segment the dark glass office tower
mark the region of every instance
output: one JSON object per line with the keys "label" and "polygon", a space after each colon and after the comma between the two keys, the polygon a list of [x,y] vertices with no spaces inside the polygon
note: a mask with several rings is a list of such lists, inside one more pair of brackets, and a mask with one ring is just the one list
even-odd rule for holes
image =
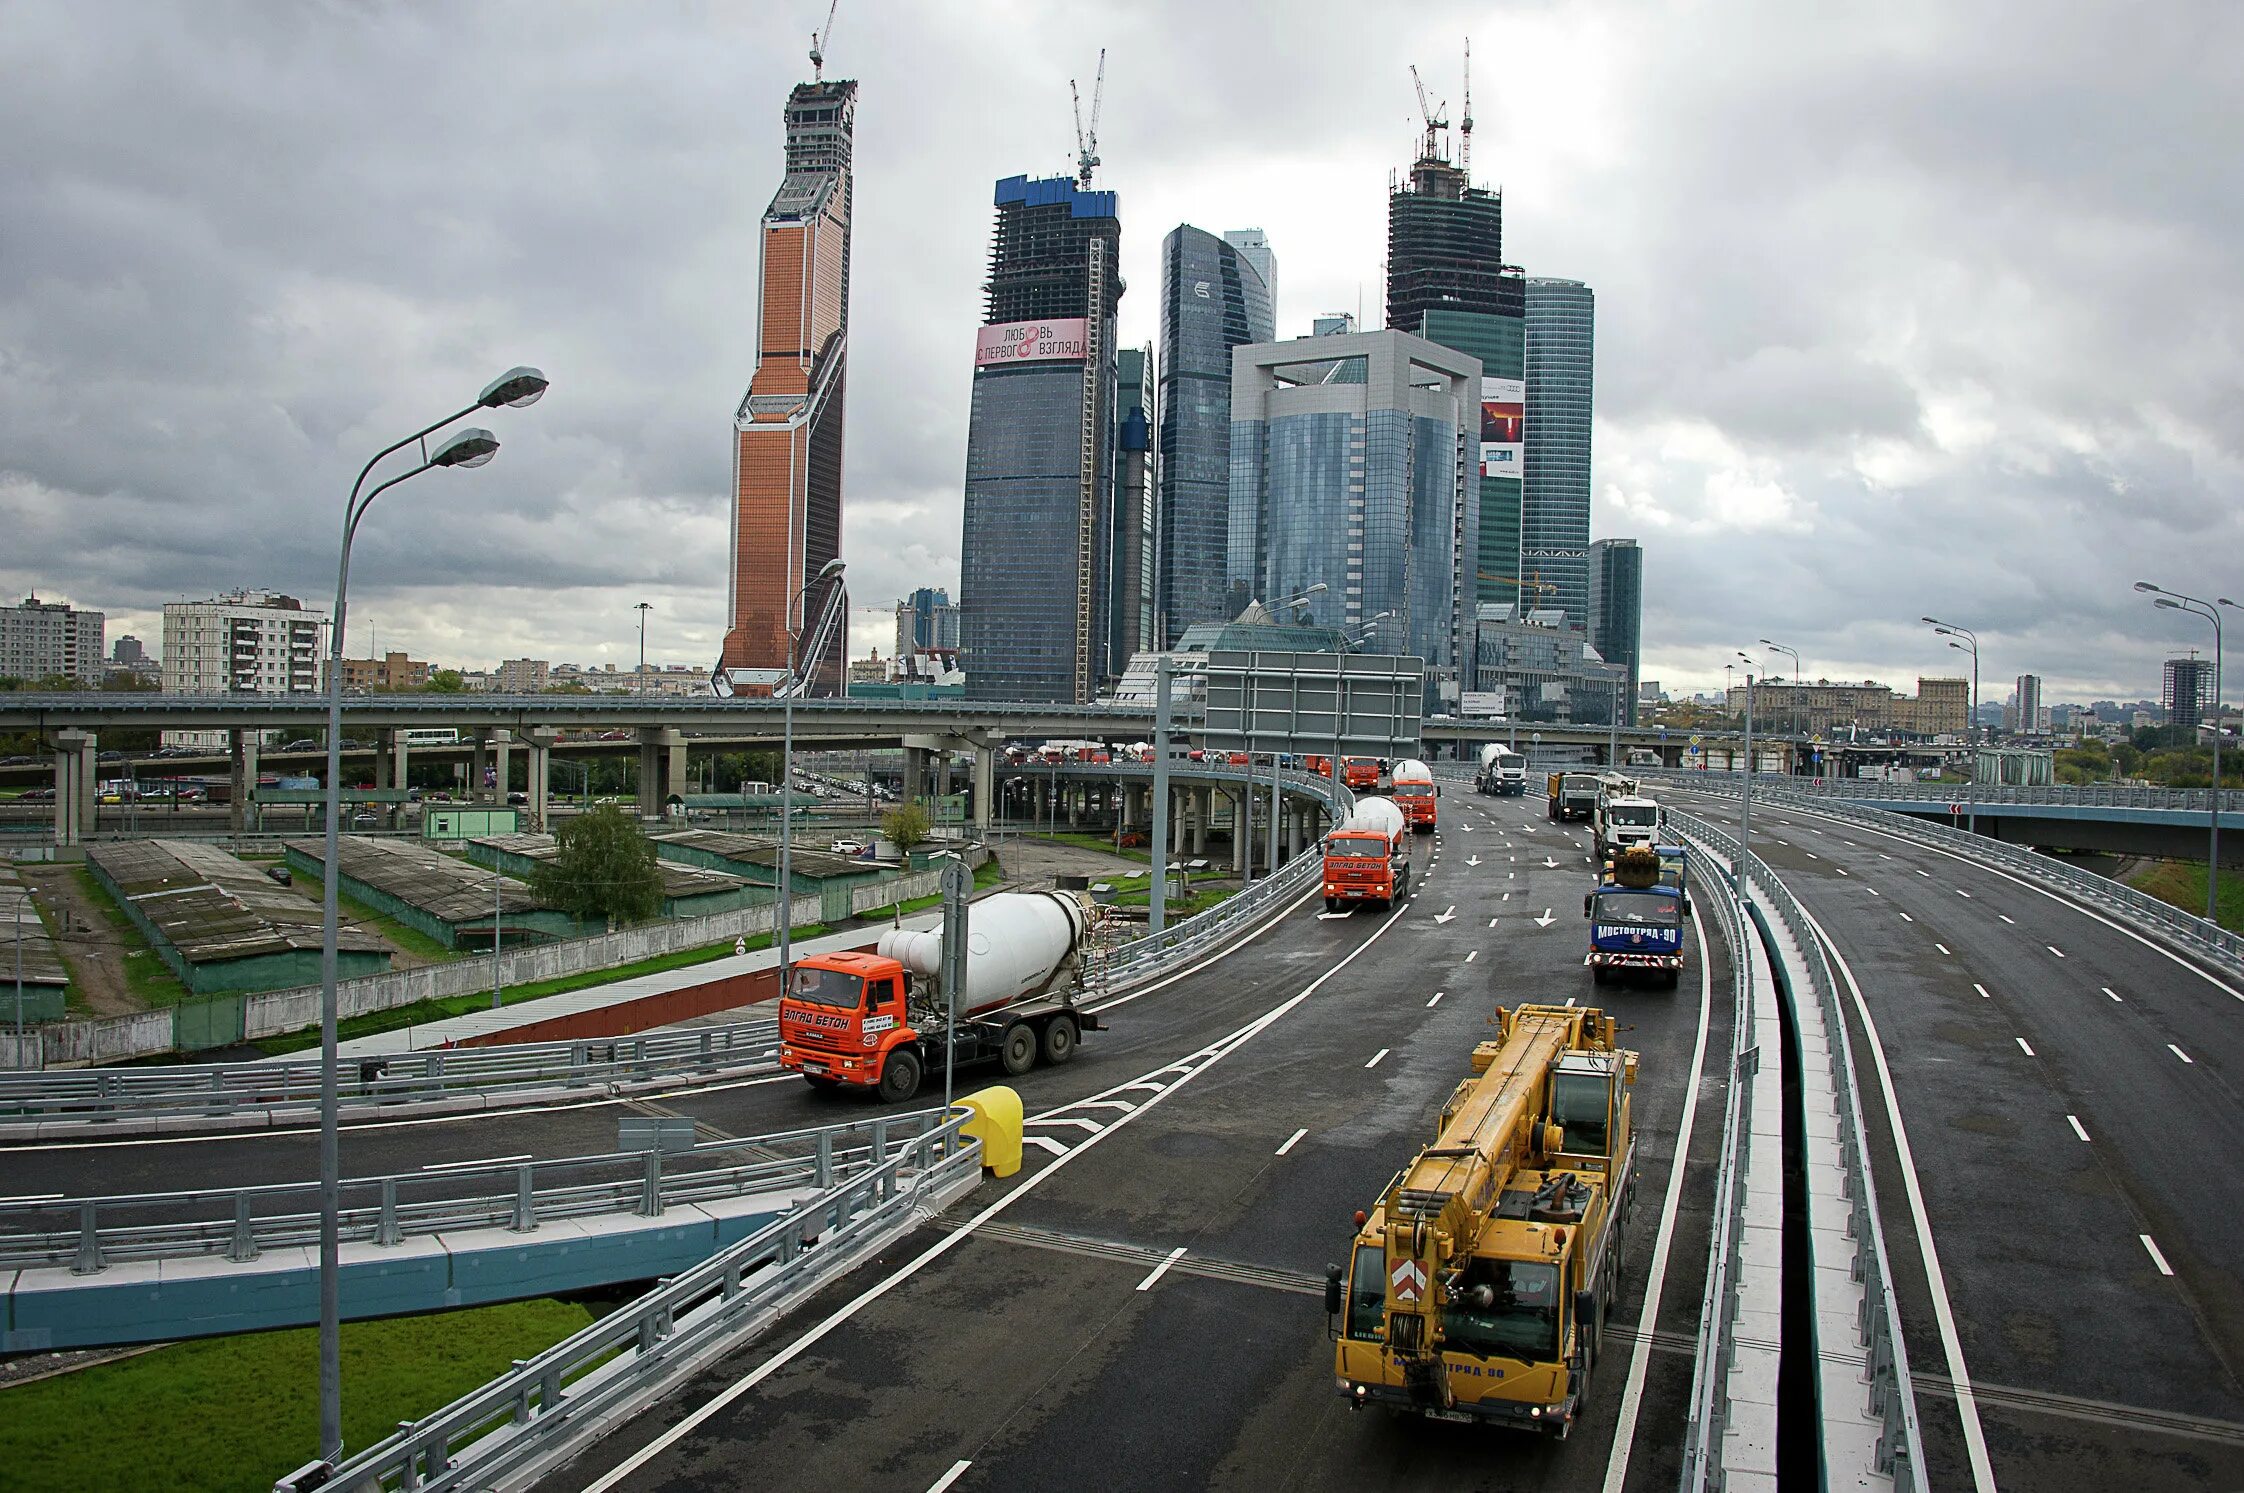
{"label": "dark glass office tower", "polygon": [[1480,460],[1480,543],[1468,582],[1475,602],[1520,604],[1520,580],[1535,580],[1521,569],[1521,423],[1524,411],[1524,276],[1502,261],[1502,194],[1471,187],[1465,173],[1431,150],[1438,142],[1428,137],[1429,151],[1391,192],[1387,296],[1388,325],[1481,359],[1483,374]]}
{"label": "dark glass office tower", "polygon": [[1151,647],[1155,547],[1153,474],[1154,365],[1151,348],[1124,349],[1117,357],[1117,400],[1114,430],[1112,521],[1114,536],[1109,587],[1109,673],[1119,675],[1133,654]]}
{"label": "dark glass office tower", "polygon": [[1631,727],[1637,723],[1637,698],[1640,670],[1643,569],[1643,552],[1634,539],[1600,539],[1589,546],[1587,611],[1590,642],[1605,662],[1627,670],[1627,681],[1622,720]]}
{"label": "dark glass office tower", "polygon": [[1242,245],[1184,224],[1164,239],[1159,378],[1158,565],[1154,627],[1160,647],[1172,647],[1189,624],[1230,620],[1226,600],[1226,551],[1228,531],[1232,348],[1275,341],[1274,308],[1266,277],[1273,264],[1266,242]]}
{"label": "dark glass office tower", "polygon": [[1538,277],[1527,280],[1525,483],[1522,511],[1522,563],[1559,586],[1544,604],[1563,607],[1571,625],[1584,626],[1588,617],[1595,306],[1592,290],[1578,281]]}
{"label": "dark glass office tower", "polygon": [[1116,193],[1078,189],[1072,177],[998,181],[984,325],[978,334],[966,470],[960,604],[968,697],[981,700],[1088,701],[1127,660],[1109,660],[1117,308],[1122,292]]}

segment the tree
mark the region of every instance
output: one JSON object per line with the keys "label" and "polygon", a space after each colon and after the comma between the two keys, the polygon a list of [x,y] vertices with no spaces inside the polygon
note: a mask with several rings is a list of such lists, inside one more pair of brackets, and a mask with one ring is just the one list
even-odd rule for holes
{"label": "tree", "polygon": [[530,889],[540,901],[580,919],[627,923],[650,920],[660,912],[663,889],[655,846],[616,805],[601,805],[560,825],[556,831],[557,853],[533,868],[529,878]]}
{"label": "tree", "polygon": [[441,669],[432,673],[428,682],[422,688],[424,692],[450,694],[463,693],[466,687],[464,679],[459,670]]}
{"label": "tree", "polygon": [[908,802],[886,812],[881,820],[883,835],[901,849],[907,851],[927,838],[930,822],[926,809],[917,802]]}

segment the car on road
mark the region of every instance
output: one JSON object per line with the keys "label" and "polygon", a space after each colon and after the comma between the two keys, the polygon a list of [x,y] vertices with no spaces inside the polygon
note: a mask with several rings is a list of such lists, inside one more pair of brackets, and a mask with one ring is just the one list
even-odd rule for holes
{"label": "car on road", "polygon": [[829,847],[829,852],[836,855],[849,856],[858,856],[864,854],[868,846],[863,841],[848,837],[841,837],[832,841]]}
{"label": "car on road", "polygon": [[302,739],[290,742],[274,750],[284,753],[293,753],[314,751],[319,749],[319,743],[311,739]]}

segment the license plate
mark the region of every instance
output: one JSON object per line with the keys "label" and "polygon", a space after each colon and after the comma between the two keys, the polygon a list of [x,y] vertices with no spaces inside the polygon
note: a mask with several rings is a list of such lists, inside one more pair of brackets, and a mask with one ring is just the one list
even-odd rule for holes
{"label": "license plate", "polygon": [[1477,1418],[1462,1411],[1432,1410],[1425,1412],[1428,1418],[1450,1422],[1472,1424]]}
{"label": "license plate", "polygon": [[803,1070],[806,1074],[825,1075],[828,1070],[826,1065],[817,1063],[804,1063]]}

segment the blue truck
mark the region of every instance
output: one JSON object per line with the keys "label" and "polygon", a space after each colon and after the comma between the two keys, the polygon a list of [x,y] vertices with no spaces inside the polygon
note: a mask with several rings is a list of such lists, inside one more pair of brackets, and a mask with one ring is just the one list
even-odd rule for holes
{"label": "blue truck", "polygon": [[[1683,928],[1684,903],[1682,888],[1641,873],[1639,866],[1623,863],[1584,900],[1584,911],[1589,923],[1589,946],[1585,961],[1600,986],[1633,971],[1656,975],[1666,990],[1678,988],[1684,961]],[[1626,860],[1639,861],[1641,851]]]}

